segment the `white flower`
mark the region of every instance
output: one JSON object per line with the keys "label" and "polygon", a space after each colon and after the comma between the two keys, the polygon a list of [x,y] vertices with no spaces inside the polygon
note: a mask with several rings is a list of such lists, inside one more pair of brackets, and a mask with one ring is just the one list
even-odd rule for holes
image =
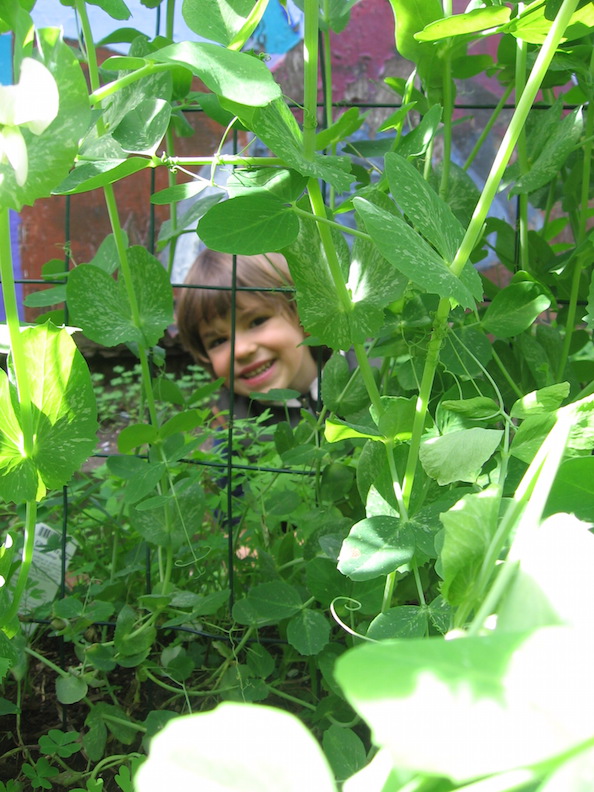
{"label": "white flower", "polygon": [[15,85],[6,86],[0,85],[0,163],[8,161],[14,170],[17,183],[21,186],[26,182],[28,171],[28,155],[25,141],[19,127],[25,127],[36,135],[42,134],[57,116],[59,107],[59,93],[55,79],[45,66],[32,58],[24,58],[22,62],[19,82]]}

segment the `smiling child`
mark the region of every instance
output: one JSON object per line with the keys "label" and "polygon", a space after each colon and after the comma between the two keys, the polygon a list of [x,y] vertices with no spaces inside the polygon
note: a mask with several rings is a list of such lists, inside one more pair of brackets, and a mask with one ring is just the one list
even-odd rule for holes
{"label": "smiling child", "polygon": [[[317,379],[317,366],[310,347],[302,344],[306,336],[300,324],[291,289],[293,285],[285,259],[279,254],[236,257],[236,304],[234,329],[231,315],[233,262],[232,255],[205,250],[198,257],[188,272],[185,282],[189,287],[183,290],[177,309],[177,321],[182,342],[196,360],[211,370],[215,377],[222,377],[227,388],[235,392],[235,414],[253,414],[250,393],[267,393],[272,389],[291,389],[307,396]],[[234,330],[234,360],[232,355]]]}

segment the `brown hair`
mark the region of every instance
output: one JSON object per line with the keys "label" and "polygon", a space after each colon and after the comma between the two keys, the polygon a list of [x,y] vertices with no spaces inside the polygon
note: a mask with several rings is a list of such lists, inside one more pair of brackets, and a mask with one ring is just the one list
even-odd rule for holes
{"label": "brown hair", "polygon": [[[177,306],[177,323],[182,343],[198,362],[208,363],[207,352],[200,337],[199,326],[220,317],[225,318],[230,314],[232,303],[233,255],[206,249],[198,256],[188,272]],[[247,295],[274,305],[278,313],[299,320],[292,292],[275,291],[294,287],[285,258],[277,252],[253,256],[236,255],[236,305],[240,308]]]}

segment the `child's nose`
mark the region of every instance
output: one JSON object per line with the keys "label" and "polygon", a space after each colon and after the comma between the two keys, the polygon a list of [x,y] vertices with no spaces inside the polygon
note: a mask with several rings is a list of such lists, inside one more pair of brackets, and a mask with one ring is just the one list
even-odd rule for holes
{"label": "child's nose", "polygon": [[251,338],[249,333],[238,332],[235,337],[235,358],[240,359],[251,356],[256,350],[256,342]]}

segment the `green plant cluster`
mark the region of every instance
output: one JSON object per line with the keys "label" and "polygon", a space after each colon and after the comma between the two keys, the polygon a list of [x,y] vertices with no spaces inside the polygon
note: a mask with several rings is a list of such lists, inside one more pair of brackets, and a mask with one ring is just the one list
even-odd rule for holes
{"label": "green plant cluster", "polygon": [[[594,112],[593,5],[579,0],[472,1],[464,13],[453,15],[451,0],[393,0],[396,50],[411,63],[409,79],[387,77],[397,108],[384,124],[387,139],[349,142],[366,120],[357,107],[337,117],[329,90],[318,130],[318,55],[323,47],[326,84],[332,86],[330,39],[346,27],[353,2],[304,0],[304,95],[300,122],[265,63],[245,47],[268,3],[183,1],[184,18],[200,41],[173,42],[173,0],[166,0],[167,33],[152,40],[126,27],[113,38],[130,42],[129,55],[111,57],[100,66],[84,0],[62,0],[77,10],[85,45],[75,55],[56,28],[33,30],[30,0],[0,0],[0,24],[14,39],[15,86],[0,86],[0,265],[7,320],[8,371],[0,374],[0,496],[6,503],[9,527],[0,550],[0,674],[17,697],[0,699],[1,711],[14,717],[15,755],[25,756],[20,775],[4,788],[100,790],[109,772],[115,789],[207,788],[421,792],[582,791],[593,775],[591,586],[594,511],[594,292],[590,197]],[[322,376],[323,409],[299,422],[230,421],[227,451],[209,405],[221,383],[181,385],[159,371],[161,337],[173,320],[172,268],[177,237],[191,224],[210,248],[239,255],[281,251],[290,263],[301,321],[314,342],[334,350]],[[63,273],[51,261],[43,274],[55,284],[33,300],[37,306],[66,302],[69,328],[49,320],[21,329],[16,304],[7,214],[46,196],[95,191],[103,193],[112,230],[92,260]],[[38,632],[30,639],[17,618],[34,557],[35,524],[62,513],[61,487],[71,491],[70,529],[80,548],[70,590],[34,611],[71,652],[65,668],[48,656]],[[71,481],[96,444],[96,402],[91,374],[70,336],[75,327],[102,346],[128,345],[139,358],[139,398],[105,465]],[[145,169],[168,168],[170,184],[151,201],[172,206],[159,238],[168,267],[142,247],[128,245],[112,185]],[[85,709],[77,728],[51,729],[33,749],[19,741],[22,696],[33,660],[51,670],[58,702]],[[174,132],[188,131],[182,111],[198,105],[227,129],[248,129],[272,155],[175,156]],[[504,93],[463,167],[451,161],[457,86],[479,73],[498,78]],[[515,107],[484,184],[477,187],[467,173],[509,99]],[[503,185],[518,202],[516,227],[488,214]],[[221,164],[234,166],[225,188],[200,196],[209,182],[191,170]],[[509,275],[498,288],[474,268],[492,248]],[[128,19],[125,0],[93,0],[115,19]],[[474,43],[497,35],[497,57],[473,54]],[[542,227],[530,228],[529,207],[540,209]],[[311,731],[291,715],[258,703],[279,704],[297,713]],[[216,710],[175,720],[179,711],[207,710],[223,699]],[[359,366],[353,373],[341,352],[353,349]],[[186,216],[178,215],[177,202],[197,198]],[[191,91],[196,76],[208,91]],[[181,169],[191,182],[175,183]]]}

